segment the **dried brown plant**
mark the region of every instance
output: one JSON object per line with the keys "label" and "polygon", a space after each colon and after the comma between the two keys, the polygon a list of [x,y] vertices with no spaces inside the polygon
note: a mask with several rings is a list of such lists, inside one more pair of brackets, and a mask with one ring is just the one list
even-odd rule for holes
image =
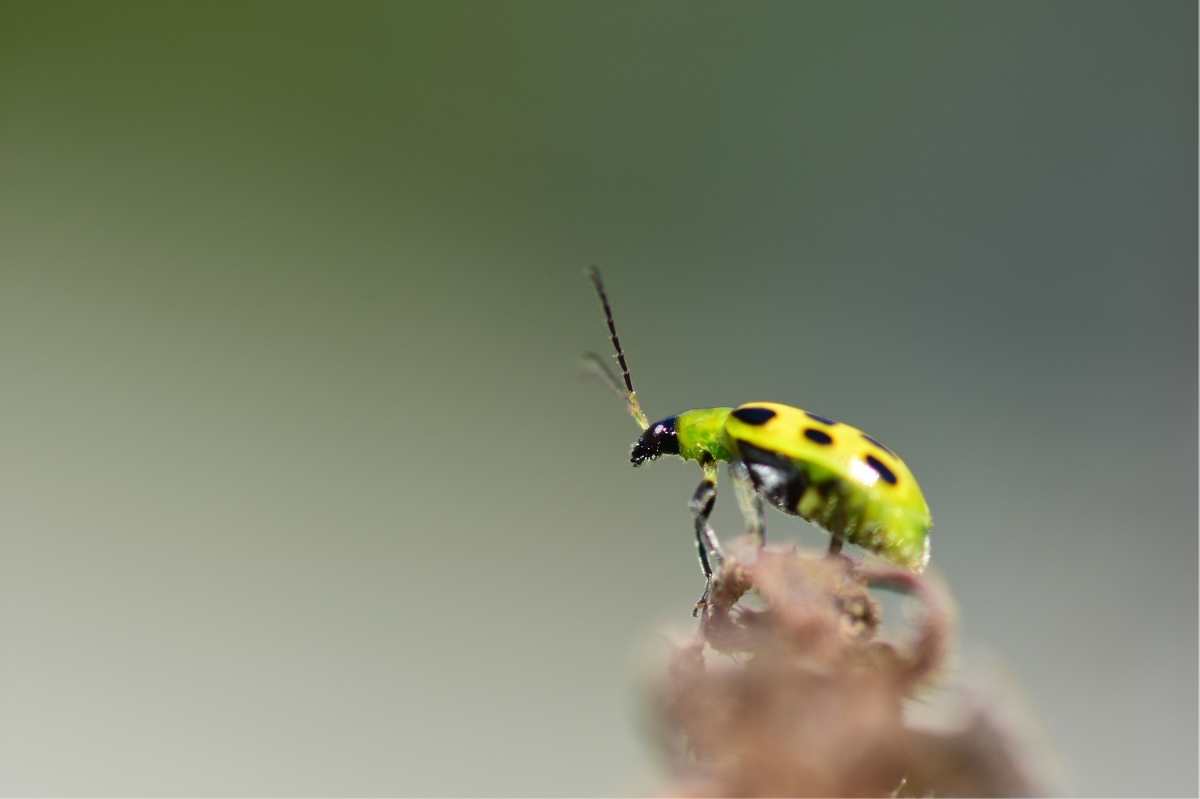
{"label": "dried brown plant", "polygon": [[[674,779],[667,792],[671,796],[992,796],[1039,795],[1047,790],[1019,753],[1013,734],[985,709],[976,709],[964,728],[939,732],[917,729],[906,721],[905,702],[930,686],[944,665],[950,641],[953,615],[948,594],[938,581],[891,567],[858,565],[843,557],[829,558],[778,547],[759,549],[744,541],[733,543],[714,583],[695,638],[673,649],[664,676],[653,688],[652,714],[657,738],[666,752]],[[879,641],[881,607],[869,591],[881,586],[913,596],[924,610],[907,644]],[[757,596],[759,608],[748,607],[750,595]]]}

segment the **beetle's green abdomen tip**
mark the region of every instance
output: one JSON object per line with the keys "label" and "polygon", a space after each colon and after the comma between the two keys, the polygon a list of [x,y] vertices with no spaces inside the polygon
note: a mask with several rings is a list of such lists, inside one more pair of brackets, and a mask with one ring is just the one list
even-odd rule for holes
{"label": "beetle's green abdomen tip", "polygon": [[915,572],[920,573],[924,571],[928,565],[931,554],[931,539],[928,533],[922,536],[919,547],[914,546],[906,551],[906,556],[905,561],[901,564]]}
{"label": "beetle's green abdomen tip", "polygon": [[931,555],[931,538],[928,525],[922,524],[907,528],[892,528],[877,546],[867,546],[890,561],[918,573],[923,572],[928,565]]}

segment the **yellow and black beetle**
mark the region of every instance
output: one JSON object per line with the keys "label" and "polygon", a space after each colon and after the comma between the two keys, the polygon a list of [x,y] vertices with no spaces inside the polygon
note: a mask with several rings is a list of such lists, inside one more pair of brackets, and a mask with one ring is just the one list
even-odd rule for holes
{"label": "yellow and black beetle", "polygon": [[830,552],[837,553],[846,540],[919,573],[929,562],[931,515],[921,489],[905,462],[893,451],[856,427],[791,406],[772,402],[750,402],[737,407],[719,407],[688,410],[650,424],[640,405],[615,327],[611,307],[598,271],[593,268],[589,273],[601,302],[625,388],[602,360],[592,352],[586,356],[615,391],[624,398],[631,415],[644,432],[633,445],[630,460],[634,467],[668,454],[698,463],[704,475],[690,502],[700,563],[707,581],[722,558],[720,543],[708,523],[716,498],[717,462],[726,462],[750,533],[765,541],[764,500],[785,513],[800,516],[831,533]]}

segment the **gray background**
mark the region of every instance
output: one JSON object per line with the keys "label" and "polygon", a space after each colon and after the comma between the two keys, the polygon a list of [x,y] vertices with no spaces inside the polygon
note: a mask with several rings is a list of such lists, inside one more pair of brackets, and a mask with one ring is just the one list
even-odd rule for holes
{"label": "gray background", "polygon": [[[1025,691],[1075,791],[1091,794],[1196,794],[1197,692],[1196,8],[1189,2],[655,4],[548,3],[280,5],[8,4],[0,15],[0,641],[0,790],[10,793],[301,794],[586,794],[652,790],[658,778],[638,726],[639,650],[668,625],[684,629],[699,585],[684,506],[698,475],[675,462],[633,472],[625,459],[635,431],[615,399],[575,376],[576,353],[606,345],[583,266],[604,265],[639,388],[653,416],[704,405],[776,398],[859,424],[901,451],[920,477],[936,517],[933,563],[957,594],[964,650],[989,652]],[[773,537],[819,545],[820,534],[775,515]],[[735,502],[722,494],[718,529],[736,527]]]}

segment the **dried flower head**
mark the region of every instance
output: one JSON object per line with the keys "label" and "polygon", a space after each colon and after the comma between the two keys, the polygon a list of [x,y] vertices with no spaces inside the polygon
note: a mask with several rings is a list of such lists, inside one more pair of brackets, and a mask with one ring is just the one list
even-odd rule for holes
{"label": "dried flower head", "polygon": [[[944,733],[916,730],[905,723],[904,702],[935,677],[945,660],[952,622],[948,595],[935,580],[895,568],[857,565],[846,558],[820,557],[781,547],[758,548],[742,540],[735,542],[715,580],[695,638],[674,650],[654,696],[655,725],[676,779],[669,793],[680,796],[819,796],[1030,795],[1044,792],[1019,761],[1004,732],[981,711],[965,729]],[[869,589],[883,586],[911,594],[925,609],[909,643],[893,644],[877,640],[882,614]],[[751,609],[744,600],[752,593],[762,606]]]}

